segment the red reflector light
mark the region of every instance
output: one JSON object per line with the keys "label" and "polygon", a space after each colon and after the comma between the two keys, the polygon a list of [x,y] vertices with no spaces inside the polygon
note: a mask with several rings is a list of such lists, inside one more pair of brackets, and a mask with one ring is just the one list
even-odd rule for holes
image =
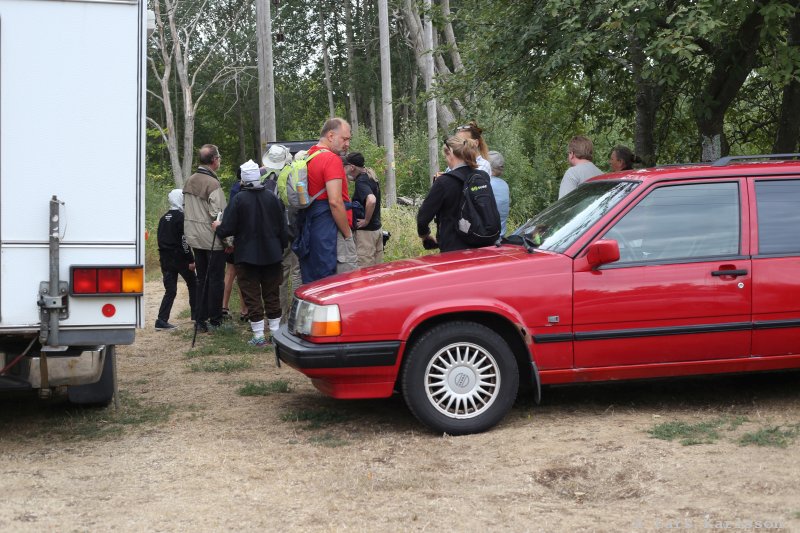
{"label": "red reflector light", "polygon": [[116,312],[116,307],[112,304],[105,304],[102,308],[102,314],[106,317],[111,318],[109,317],[113,317]]}
{"label": "red reflector light", "polygon": [[121,281],[121,269],[117,268],[111,269],[98,269],[97,274],[97,292],[102,293],[120,293],[122,284]]}
{"label": "red reflector light", "polygon": [[88,268],[84,269],[80,268],[73,269],[72,289],[75,294],[97,294],[97,269]]}

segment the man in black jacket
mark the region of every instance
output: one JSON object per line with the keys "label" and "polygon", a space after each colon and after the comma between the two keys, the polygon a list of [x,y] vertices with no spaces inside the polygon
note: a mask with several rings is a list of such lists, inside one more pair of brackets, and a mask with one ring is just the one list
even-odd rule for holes
{"label": "man in black jacket", "polygon": [[188,287],[192,318],[194,321],[197,281],[194,258],[191,249],[186,241],[184,232],[183,193],[180,189],[174,189],[168,195],[170,210],[162,216],[159,222],[157,233],[157,238],[160,262],[165,292],[159,310],[158,317],[155,323],[155,330],[171,330],[178,327],[169,323],[169,318],[177,291],[177,281],[179,274],[184,280]]}
{"label": "man in black jacket", "polygon": [[289,243],[283,205],[279,198],[260,183],[260,173],[258,165],[251,160],[241,166],[242,188],[225,210],[222,223],[215,221],[212,225],[220,238],[234,236],[234,256],[237,278],[248,310],[253,337],[248,343],[255,346],[263,347],[269,345],[264,333],[264,315],[268,320],[268,326],[271,334],[278,329],[281,316],[279,289],[282,279],[282,266],[283,252]]}

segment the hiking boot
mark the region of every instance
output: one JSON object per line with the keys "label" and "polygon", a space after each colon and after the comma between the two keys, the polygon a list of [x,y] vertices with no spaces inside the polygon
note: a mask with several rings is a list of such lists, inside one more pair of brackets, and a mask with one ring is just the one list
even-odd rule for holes
{"label": "hiking boot", "polygon": [[177,326],[169,323],[166,321],[162,321],[164,320],[157,319],[155,322],[155,329],[160,331],[171,330],[177,329]]}
{"label": "hiking boot", "polygon": [[251,338],[248,342],[249,345],[257,347],[262,348],[269,346],[269,344],[265,337],[261,336],[259,337],[255,337]]}

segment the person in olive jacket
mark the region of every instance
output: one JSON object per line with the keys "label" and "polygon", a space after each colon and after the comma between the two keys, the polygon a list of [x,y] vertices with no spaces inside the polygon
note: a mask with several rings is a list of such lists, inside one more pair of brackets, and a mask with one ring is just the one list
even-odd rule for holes
{"label": "person in olive jacket", "polygon": [[242,188],[225,210],[222,222],[214,222],[212,226],[220,238],[234,237],[234,258],[237,277],[248,311],[253,337],[248,343],[261,347],[269,345],[264,335],[265,326],[264,319],[266,315],[271,336],[278,329],[281,316],[279,289],[282,279],[282,263],[284,251],[288,244],[288,236],[283,204],[277,196],[260,183],[260,173],[258,165],[251,160],[241,166]]}

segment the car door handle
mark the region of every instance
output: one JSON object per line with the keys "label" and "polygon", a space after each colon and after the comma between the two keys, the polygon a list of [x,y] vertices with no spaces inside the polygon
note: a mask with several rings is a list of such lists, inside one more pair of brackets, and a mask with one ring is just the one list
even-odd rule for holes
{"label": "car door handle", "polygon": [[735,277],[747,275],[749,273],[745,268],[740,270],[720,270],[712,271],[710,275],[719,277],[722,276],[730,276]]}

